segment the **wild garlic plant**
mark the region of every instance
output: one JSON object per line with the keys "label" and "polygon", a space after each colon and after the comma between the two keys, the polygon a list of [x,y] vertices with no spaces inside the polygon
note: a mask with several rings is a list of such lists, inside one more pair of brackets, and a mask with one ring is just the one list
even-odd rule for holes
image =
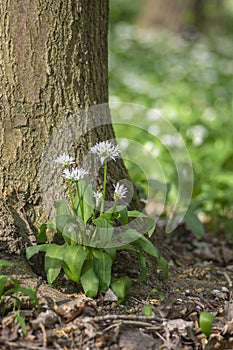
{"label": "wild garlic plant", "polygon": [[[90,153],[98,157],[103,168],[103,180],[102,191],[94,187],[90,180],[86,169],[76,167],[74,158],[64,153],[54,161],[63,168],[62,176],[66,181],[69,195],[70,205],[64,200],[56,200],[54,204],[56,211],[55,222],[50,221],[41,225],[37,238],[38,245],[27,248],[27,258],[29,259],[35,254],[41,251],[45,252],[45,270],[49,284],[53,283],[62,270],[70,280],[80,282],[86,294],[91,297],[95,297],[100,292],[105,292],[110,286],[120,302],[123,300],[131,282],[130,278],[126,276],[116,279],[112,274],[112,265],[116,258],[116,250],[131,250],[137,254],[141,270],[141,279],[146,279],[146,262],[144,252],[157,258],[158,264],[161,268],[164,276],[167,276],[167,261],[160,256],[156,248],[144,234],[152,235],[155,228],[154,220],[138,210],[130,211],[124,202],[129,191],[126,185],[118,181],[113,187],[113,201],[106,207],[107,169],[109,160],[115,161],[120,155],[120,148],[108,140],[98,143],[90,149]],[[47,228],[53,228],[57,235],[63,238],[63,244],[48,243]],[[137,226],[141,228],[139,232]]]}

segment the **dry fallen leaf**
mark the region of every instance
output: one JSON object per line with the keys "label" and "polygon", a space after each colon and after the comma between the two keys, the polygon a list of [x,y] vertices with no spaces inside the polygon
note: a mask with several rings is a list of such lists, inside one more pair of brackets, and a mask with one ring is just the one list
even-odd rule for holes
{"label": "dry fallen leaf", "polygon": [[81,294],[72,300],[67,302],[67,301],[59,303],[55,303],[53,306],[54,311],[66,321],[67,323],[71,321],[81,314],[83,313],[84,309],[88,306],[92,308],[96,311],[97,311],[97,309],[95,301],[91,298],[90,298],[83,294]]}

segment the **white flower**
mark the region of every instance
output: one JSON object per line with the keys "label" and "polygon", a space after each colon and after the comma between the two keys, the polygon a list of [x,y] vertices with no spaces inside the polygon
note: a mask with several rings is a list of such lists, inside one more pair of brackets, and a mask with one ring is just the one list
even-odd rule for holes
{"label": "white flower", "polygon": [[63,173],[63,177],[67,179],[71,179],[77,181],[78,181],[84,178],[88,173],[85,169],[81,168],[79,170],[76,166],[76,168],[72,168],[71,171],[68,169],[64,169]]}
{"label": "white flower", "polygon": [[102,165],[106,160],[107,160],[110,158],[114,160],[115,162],[115,158],[119,157],[120,155],[120,150],[118,144],[116,147],[114,144],[107,140],[108,141],[103,141],[98,143],[94,146],[90,148],[90,152],[96,154],[100,157]]}
{"label": "white flower", "polygon": [[115,190],[114,193],[114,197],[117,199],[122,199],[126,197],[126,194],[128,190],[122,183],[122,185],[119,183],[117,183],[116,186],[114,185]]}
{"label": "white flower", "polygon": [[102,200],[103,195],[102,192],[96,191],[95,192],[94,190],[93,195],[96,201],[96,206],[97,208],[100,204]]}
{"label": "white flower", "polygon": [[55,161],[55,162],[64,166],[68,166],[75,163],[75,159],[72,157],[64,153],[60,155],[59,155]]}

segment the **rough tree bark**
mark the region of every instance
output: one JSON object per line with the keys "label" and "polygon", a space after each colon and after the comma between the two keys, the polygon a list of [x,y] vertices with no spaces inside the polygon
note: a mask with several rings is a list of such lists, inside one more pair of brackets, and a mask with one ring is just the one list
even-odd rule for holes
{"label": "rough tree bark", "polygon": [[[1,217],[0,226],[0,252],[3,257],[15,253],[24,255],[25,247],[31,243],[31,239],[47,215],[43,208],[38,185],[38,173],[43,152],[45,145],[53,130],[72,115],[81,111],[86,111],[90,107],[108,102],[108,56],[107,43],[108,21],[108,0],[57,0],[52,2],[48,0],[1,0],[0,5],[0,94],[1,101],[0,110],[1,115],[0,124],[0,154],[1,158],[0,169],[0,213]],[[91,145],[95,144],[98,140],[115,139],[108,110],[107,105],[102,108],[103,115],[93,115],[87,112],[82,113],[81,125],[76,126],[87,132],[88,118],[104,118],[103,124],[92,130],[80,138],[72,148],[73,153],[77,159],[82,159]],[[127,178],[127,173],[121,161],[112,164],[112,173],[117,178]]]}

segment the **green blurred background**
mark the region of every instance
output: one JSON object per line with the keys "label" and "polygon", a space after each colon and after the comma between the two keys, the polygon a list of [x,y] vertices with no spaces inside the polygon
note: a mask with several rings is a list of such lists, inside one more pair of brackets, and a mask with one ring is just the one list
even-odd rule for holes
{"label": "green blurred background", "polygon": [[[194,175],[194,185],[191,208],[193,214],[188,226],[201,235],[203,230],[199,226],[201,220],[211,232],[225,232],[233,237],[233,68],[233,0],[226,0],[110,0],[109,66],[110,74],[110,101],[134,103],[158,111],[171,122],[178,132],[182,136],[192,160]],[[177,195],[177,177],[175,165],[167,148],[157,139],[150,134],[134,128],[127,128],[115,125],[117,138],[133,139],[143,145],[146,151],[151,152],[163,170],[154,176],[155,193],[159,193],[159,187],[165,184],[169,190],[166,195],[166,204],[162,210],[162,215],[166,216]],[[126,164],[134,181],[139,187],[142,197],[147,194],[147,182],[141,169],[128,160]],[[146,128],[156,127],[156,120],[151,120],[148,113],[148,119],[145,123]],[[127,143],[120,145],[127,148]],[[155,201],[160,199],[155,196]]]}

